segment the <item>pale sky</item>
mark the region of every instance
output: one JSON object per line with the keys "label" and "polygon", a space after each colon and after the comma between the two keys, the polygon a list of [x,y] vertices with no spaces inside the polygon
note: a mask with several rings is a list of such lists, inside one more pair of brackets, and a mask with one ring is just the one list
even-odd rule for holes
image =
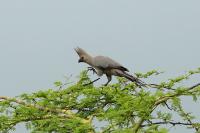
{"label": "pale sky", "polygon": [[[77,63],[78,58],[73,49],[78,46],[83,48],[92,54],[109,56],[129,68],[132,73],[137,72],[145,72],[154,69],[165,71],[165,73],[161,80],[180,75],[189,70],[200,67],[199,59],[200,57],[200,1],[195,0],[191,1],[185,0],[169,0],[165,1],[157,0],[142,0],[138,1],[134,0],[75,0],[72,1],[66,0],[38,0],[30,1],[24,0],[10,1],[0,1],[0,79],[1,83],[0,87],[1,95],[8,96],[16,96],[22,93],[28,93],[53,87],[53,82],[60,80],[64,80],[64,76],[68,76],[72,74],[75,81],[80,71],[87,67],[85,65]],[[191,110],[188,111],[199,113],[193,104],[188,100],[184,100],[185,107]],[[193,130],[186,130],[182,127],[177,127],[176,132],[180,131],[183,133],[193,133]],[[27,132],[22,126],[18,126],[15,133]],[[193,84],[197,83],[200,79],[196,77],[189,83]],[[170,130],[171,133],[176,131]]]}

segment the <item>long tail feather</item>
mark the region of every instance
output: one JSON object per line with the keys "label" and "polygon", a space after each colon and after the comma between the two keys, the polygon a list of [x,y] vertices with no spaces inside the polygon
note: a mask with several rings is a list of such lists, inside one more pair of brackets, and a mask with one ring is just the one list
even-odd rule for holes
{"label": "long tail feather", "polygon": [[119,76],[124,77],[133,82],[134,82],[139,86],[146,86],[146,83],[145,83],[141,80],[136,77],[133,76],[123,71],[119,72],[118,71]]}

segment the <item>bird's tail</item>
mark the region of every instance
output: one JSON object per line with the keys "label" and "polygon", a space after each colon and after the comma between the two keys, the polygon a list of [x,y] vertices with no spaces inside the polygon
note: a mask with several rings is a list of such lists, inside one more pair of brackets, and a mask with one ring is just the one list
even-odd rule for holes
{"label": "bird's tail", "polygon": [[131,81],[137,83],[135,84],[141,87],[142,86],[146,86],[146,83],[136,77],[133,76],[123,71],[119,71],[121,72],[118,72],[119,76],[124,77]]}

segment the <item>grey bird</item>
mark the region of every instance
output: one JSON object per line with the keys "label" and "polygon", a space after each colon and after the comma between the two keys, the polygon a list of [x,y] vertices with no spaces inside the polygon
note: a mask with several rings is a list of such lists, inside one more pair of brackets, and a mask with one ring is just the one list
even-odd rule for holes
{"label": "grey bird", "polygon": [[143,82],[137,78],[127,73],[129,70],[125,67],[121,65],[121,64],[110,58],[105,56],[96,56],[94,57],[89,54],[84,50],[82,48],[77,47],[75,50],[79,57],[78,63],[82,62],[86,63],[92,67],[89,68],[93,68],[91,70],[95,71],[95,72],[98,76],[102,76],[104,74],[106,75],[108,80],[105,85],[106,86],[112,79],[113,74],[115,76],[124,77],[129,80],[136,83],[136,84],[140,86],[144,85],[144,82]]}

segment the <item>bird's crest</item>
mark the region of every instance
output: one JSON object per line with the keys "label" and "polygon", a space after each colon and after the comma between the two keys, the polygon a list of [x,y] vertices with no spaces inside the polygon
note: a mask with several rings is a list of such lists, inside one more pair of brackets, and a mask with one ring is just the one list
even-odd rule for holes
{"label": "bird's crest", "polygon": [[78,48],[74,48],[74,49],[79,56],[84,55],[86,55],[88,53],[81,48],[77,47]]}

